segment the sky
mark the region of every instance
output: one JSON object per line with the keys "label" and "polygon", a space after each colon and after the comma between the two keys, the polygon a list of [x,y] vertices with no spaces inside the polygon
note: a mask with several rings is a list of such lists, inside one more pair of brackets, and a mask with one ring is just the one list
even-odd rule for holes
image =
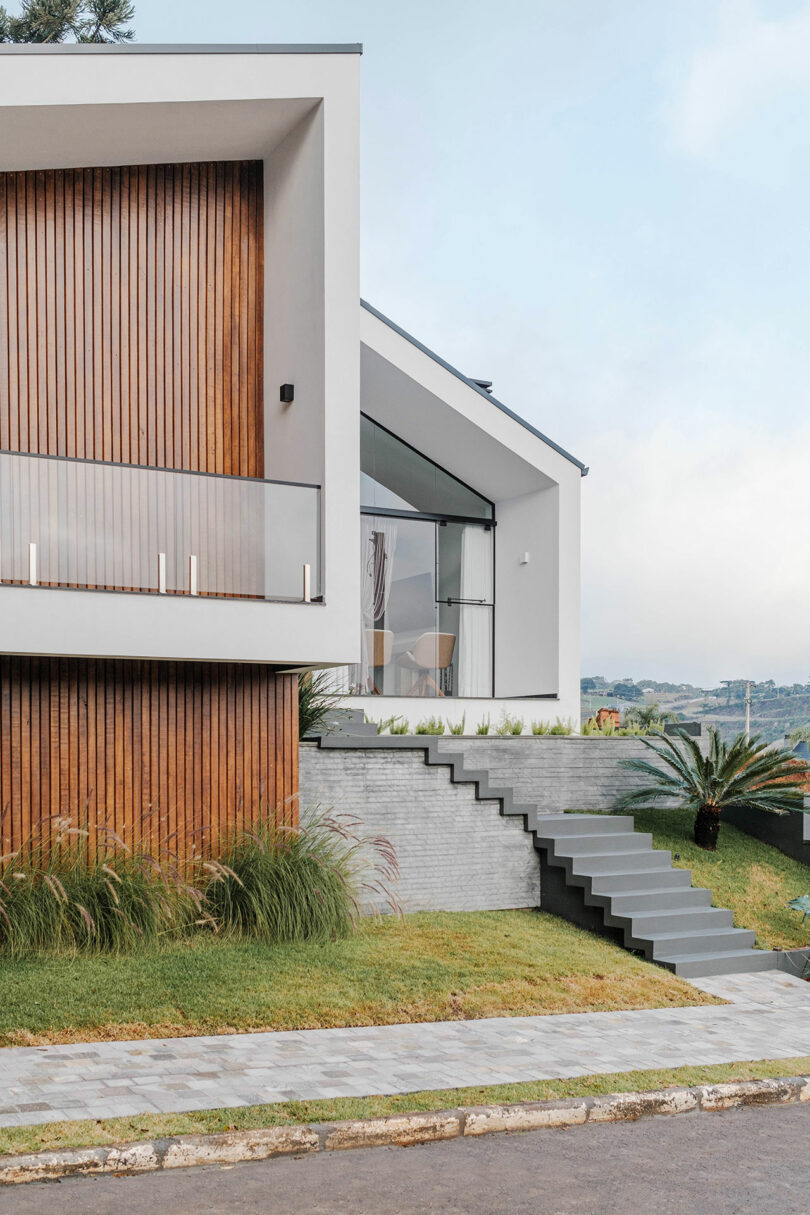
{"label": "sky", "polygon": [[137,41],[362,42],[362,291],[365,298],[468,375],[492,380],[499,398],[591,467],[583,486],[582,573],[582,674],[687,681],[711,687],[723,678],[810,680],[808,648],[810,469],[810,0],[438,0],[393,6],[370,0],[170,0],[135,0]]}

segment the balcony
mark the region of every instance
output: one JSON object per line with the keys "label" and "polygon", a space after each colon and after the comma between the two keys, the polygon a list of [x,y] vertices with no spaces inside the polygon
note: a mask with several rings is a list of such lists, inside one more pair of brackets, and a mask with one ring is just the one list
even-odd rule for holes
{"label": "balcony", "polygon": [[318,486],[0,451],[0,583],[57,588],[297,602],[321,597],[320,490]]}

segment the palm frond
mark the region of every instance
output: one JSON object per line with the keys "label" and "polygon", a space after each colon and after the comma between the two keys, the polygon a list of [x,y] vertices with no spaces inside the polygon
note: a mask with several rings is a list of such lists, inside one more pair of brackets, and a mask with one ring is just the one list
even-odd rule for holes
{"label": "palm frond", "polygon": [[711,806],[720,811],[731,806],[744,805],[775,813],[799,809],[805,784],[810,780],[810,766],[797,760],[789,750],[771,748],[757,736],[749,739],[742,734],[725,744],[716,729],[709,732],[708,747],[703,751],[697,740],[681,731],[652,740],[641,738],[641,743],[654,753],[661,767],[646,759],[633,758],[621,761],[622,766],[650,779],[648,785],[627,792],[616,800],[616,810],[673,799],[680,805],[686,807]]}

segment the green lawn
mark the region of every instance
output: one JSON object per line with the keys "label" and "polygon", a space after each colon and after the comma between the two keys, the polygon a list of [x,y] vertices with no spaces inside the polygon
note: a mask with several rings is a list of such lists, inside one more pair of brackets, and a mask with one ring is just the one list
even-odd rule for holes
{"label": "green lawn", "polygon": [[62,1122],[0,1129],[0,1156],[50,1150],[128,1143],[145,1139],[192,1134],[207,1134],[281,1126],[373,1118],[483,1104],[531,1102],[617,1093],[659,1090],[671,1086],[692,1086],[754,1079],[787,1077],[810,1074],[810,1057],[788,1059],[689,1066],[673,1069],[608,1073],[573,1078],[403,1094],[393,1096],[303,1101],[175,1114],[146,1115],[87,1121]]}
{"label": "green lawn", "polygon": [[0,959],[0,1045],[301,1028],[673,1006],[717,1002],[667,972],[642,961],[602,939],[540,911],[538,912],[434,913],[364,921],[355,937],[326,944],[269,945],[202,938],[120,956],[35,957],[24,961]]}
{"label": "green lawn", "polygon": [[803,925],[801,914],[787,909],[786,902],[810,891],[810,868],[726,823],[721,823],[717,852],[710,853],[696,847],[692,841],[694,815],[688,811],[656,809],[632,811],[637,831],[652,832],[655,847],[672,850],[674,866],[691,869],[693,885],[712,889],[714,905],[733,909],[736,926],[752,929],[757,933],[757,946],[768,949],[810,946],[810,917]]}

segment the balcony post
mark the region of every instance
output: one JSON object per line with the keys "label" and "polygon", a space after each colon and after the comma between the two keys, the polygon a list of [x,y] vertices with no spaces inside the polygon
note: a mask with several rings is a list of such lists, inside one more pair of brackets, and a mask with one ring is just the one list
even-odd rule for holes
{"label": "balcony post", "polygon": [[161,594],[166,594],[166,554],[162,552],[158,554],[158,592]]}
{"label": "balcony post", "polygon": [[311,566],[308,564],[303,564],[303,602],[307,603],[311,602]]}
{"label": "balcony post", "polygon": [[35,542],[29,542],[29,584],[32,586],[38,586],[37,563],[37,546]]}
{"label": "balcony post", "polygon": [[192,596],[198,596],[198,573],[197,556],[193,554],[189,556],[189,594]]}

